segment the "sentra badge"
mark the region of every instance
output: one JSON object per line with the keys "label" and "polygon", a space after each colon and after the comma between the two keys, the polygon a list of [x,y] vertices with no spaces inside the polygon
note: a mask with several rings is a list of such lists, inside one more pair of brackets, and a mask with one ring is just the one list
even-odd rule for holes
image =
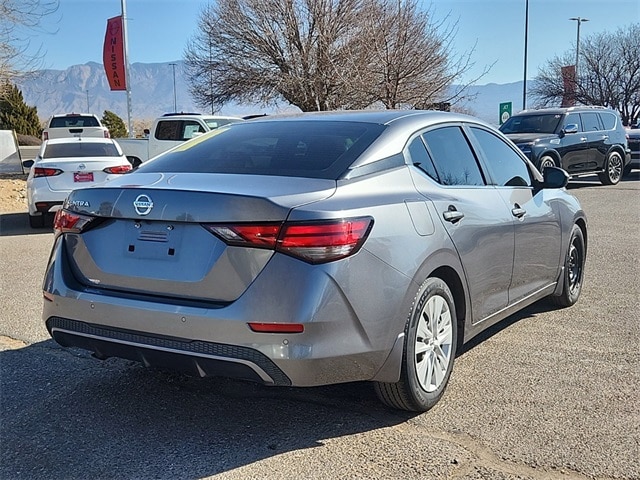
{"label": "sentra badge", "polygon": [[137,214],[143,216],[148,215],[151,211],[153,207],[153,202],[149,196],[142,194],[137,197],[133,203],[133,205]]}

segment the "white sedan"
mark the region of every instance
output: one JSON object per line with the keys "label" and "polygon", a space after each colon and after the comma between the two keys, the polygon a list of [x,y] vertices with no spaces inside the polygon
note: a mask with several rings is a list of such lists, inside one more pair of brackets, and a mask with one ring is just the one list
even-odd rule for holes
{"label": "white sedan", "polygon": [[68,194],[76,188],[84,187],[109,180],[116,176],[129,172],[132,168],[118,144],[109,138],[78,137],[54,139],[43,142],[39,152],[32,165],[27,180],[27,197],[30,226],[35,229],[45,226],[45,213],[58,211]]}

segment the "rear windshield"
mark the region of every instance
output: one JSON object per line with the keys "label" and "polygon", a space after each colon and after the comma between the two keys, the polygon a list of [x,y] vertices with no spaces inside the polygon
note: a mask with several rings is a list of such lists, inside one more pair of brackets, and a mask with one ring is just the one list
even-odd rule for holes
{"label": "rear windshield", "polygon": [[60,117],[56,117],[52,118],[49,126],[52,128],[63,128],[68,127],[72,128],[77,127],[77,128],[86,127],[100,127],[98,120],[92,116],[88,116],[74,115],[72,116]]}
{"label": "rear windshield", "polygon": [[332,121],[301,121],[242,122],[218,129],[166,153],[139,167],[140,172],[175,172],[249,174],[338,179],[361,153],[377,138],[385,127],[381,125],[365,123]]}
{"label": "rear windshield", "polygon": [[119,156],[119,152],[113,143],[96,143],[80,142],[68,143],[50,144],[45,147],[44,158],[88,157],[115,157]]}
{"label": "rear windshield", "polygon": [[562,117],[562,114],[532,114],[530,115],[519,115],[510,117],[499,129],[505,134],[524,133],[555,133],[556,130]]}

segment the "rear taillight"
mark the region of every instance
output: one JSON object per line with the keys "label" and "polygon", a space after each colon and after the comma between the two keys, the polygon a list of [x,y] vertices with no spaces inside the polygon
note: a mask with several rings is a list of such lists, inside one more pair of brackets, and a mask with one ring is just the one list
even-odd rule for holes
{"label": "rear taillight", "polygon": [[205,225],[205,227],[229,245],[272,249],[303,260],[313,264],[324,263],[347,257],[357,252],[366,239],[373,224],[373,219],[369,217],[359,217],[361,218],[342,219],[327,221],[301,222],[295,222],[280,224],[243,224]]}
{"label": "rear taillight", "polygon": [[47,141],[49,138],[48,132],[44,131],[46,132],[43,132],[43,141]]}
{"label": "rear taillight", "polygon": [[105,132],[104,130],[104,138],[110,138],[110,133],[107,129]]}
{"label": "rear taillight", "polygon": [[60,175],[63,171],[59,169],[35,167],[34,170],[34,178],[37,177],[47,177]]}
{"label": "rear taillight", "polygon": [[79,233],[89,225],[95,218],[90,216],[80,214],[63,209],[61,209],[56,212],[54,219],[53,228],[56,235],[64,233]]}
{"label": "rear taillight", "polygon": [[129,164],[124,164],[126,165],[121,165],[113,167],[109,167],[102,170],[108,174],[124,174],[132,170],[132,166]]}

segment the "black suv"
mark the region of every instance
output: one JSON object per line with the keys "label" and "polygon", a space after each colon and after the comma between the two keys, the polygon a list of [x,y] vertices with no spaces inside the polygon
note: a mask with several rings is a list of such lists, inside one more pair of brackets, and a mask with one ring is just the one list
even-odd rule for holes
{"label": "black suv", "polygon": [[626,133],[617,112],[603,107],[582,106],[576,107],[530,110],[525,110],[509,118],[500,128],[541,171],[548,166],[560,166],[572,176],[597,173],[601,182],[608,185],[618,184],[625,168],[630,162],[630,153],[627,142]]}

